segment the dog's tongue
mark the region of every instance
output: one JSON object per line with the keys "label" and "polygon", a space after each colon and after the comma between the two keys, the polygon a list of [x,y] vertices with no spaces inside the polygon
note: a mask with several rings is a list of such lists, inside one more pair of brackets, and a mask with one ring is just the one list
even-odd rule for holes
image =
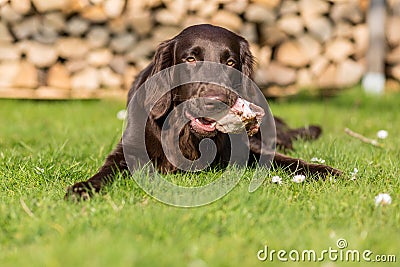
{"label": "dog's tongue", "polygon": [[238,98],[236,102],[226,114],[226,115],[217,120],[216,128],[220,131],[226,133],[238,133],[245,129],[249,136],[251,136],[258,132],[262,119],[265,114],[264,110],[260,107],[256,105],[241,98]]}

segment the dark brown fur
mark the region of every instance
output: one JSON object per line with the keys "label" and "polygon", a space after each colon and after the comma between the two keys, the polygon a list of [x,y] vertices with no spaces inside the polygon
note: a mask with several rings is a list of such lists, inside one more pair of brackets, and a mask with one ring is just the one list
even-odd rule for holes
{"label": "dark brown fur", "polygon": [[[235,62],[234,67],[250,78],[253,76],[253,65],[254,59],[250,51],[248,42],[243,38],[225,29],[210,25],[197,25],[187,28],[175,37],[160,44],[151,63],[136,78],[128,95],[128,104],[138,89],[149,77],[166,68],[176,64],[183,63],[190,57],[194,57],[196,61],[210,61],[225,64],[230,59]],[[237,98],[235,94],[214,86],[188,85],[175,89],[165,95],[159,100],[151,111],[151,115],[146,126],[146,144],[149,157],[162,172],[174,172],[178,169],[167,160],[162,149],[160,139],[161,127],[168,112],[178,104],[190,98],[216,96],[228,105],[232,105]],[[114,150],[108,156],[104,164],[96,174],[87,181],[77,183],[67,189],[66,197],[75,196],[79,198],[89,196],[91,192],[97,192],[105,185],[113,181],[116,172],[127,171],[127,166],[124,156],[121,141]],[[229,159],[229,140],[224,133],[218,133],[214,136],[203,136],[192,131],[189,126],[185,126],[180,137],[180,147],[185,157],[193,160],[199,157],[198,145],[201,139],[205,137],[212,138],[216,144],[218,152],[214,164],[223,167]],[[278,148],[285,150],[293,149],[292,141],[300,138],[305,139],[317,139],[321,132],[321,128],[317,126],[311,126],[307,128],[292,129],[281,119],[275,118]],[[328,174],[339,175],[341,171],[325,165],[307,163],[300,159],[292,158],[277,152],[274,157],[273,164],[296,173],[309,173],[319,175],[324,175]],[[259,135],[254,135],[250,139],[251,161],[262,154]],[[155,101],[150,93],[146,95],[143,105],[148,105]]]}

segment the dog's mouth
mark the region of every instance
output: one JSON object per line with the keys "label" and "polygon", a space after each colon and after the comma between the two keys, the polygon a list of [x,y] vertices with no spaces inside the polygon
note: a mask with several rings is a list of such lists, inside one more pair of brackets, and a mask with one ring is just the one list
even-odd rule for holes
{"label": "dog's mouth", "polygon": [[187,112],[186,111],[186,116],[190,121],[190,125],[192,130],[196,132],[196,133],[209,135],[217,132],[217,121],[213,119],[206,117],[202,117],[196,118]]}
{"label": "dog's mouth", "polygon": [[245,130],[249,136],[256,134],[259,130],[262,119],[265,114],[264,110],[258,106],[239,97],[230,109],[214,114],[213,113],[213,118],[207,117],[196,117],[186,112],[185,115],[190,121],[190,128],[197,134],[208,137],[213,136],[219,131],[225,133],[239,133]]}

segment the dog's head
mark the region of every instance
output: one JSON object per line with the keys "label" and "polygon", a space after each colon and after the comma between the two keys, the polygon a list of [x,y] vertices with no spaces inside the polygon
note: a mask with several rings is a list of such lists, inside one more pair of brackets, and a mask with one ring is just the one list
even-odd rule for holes
{"label": "dog's head", "polygon": [[[202,62],[212,62],[225,65],[227,69],[231,68],[239,71],[251,79],[253,75],[253,67],[254,59],[250,51],[248,42],[242,37],[224,28],[206,24],[188,27],[175,37],[160,44],[154,56],[150,75],[153,75],[169,67],[179,64],[186,64],[188,68],[194,67]],[[214,118],[199,116],[201,110],[207,110],[217,112],[231,106],[232,114],[242,115],[259,119],[263,116],[263,111],[256,106],[239,97],[237,93],[229,89],[219,85],[201,82],[188,83],[173,89],[158,99],[151,111],[151,116],[156,120],[162,119],[172,108],[189,99],[201,99],[201,101],[193,103],[185,107],[182,111],[183,115],[190,121],[188,124],[190,131],[200,138],[215,136],[218,131],[229,132],[229,127],[224,127]],[[258,130],[256,123],[250,123],[246,126],[247,130],[254,133]],[[225,71],[220,73],[225,76],[221,79],[229,79],[230,73]],[[225,118],[225,123],[229,124],[233,122],[234,118],[229,119]],[[150,98],[146,104],[152,105],[154,100]]]}

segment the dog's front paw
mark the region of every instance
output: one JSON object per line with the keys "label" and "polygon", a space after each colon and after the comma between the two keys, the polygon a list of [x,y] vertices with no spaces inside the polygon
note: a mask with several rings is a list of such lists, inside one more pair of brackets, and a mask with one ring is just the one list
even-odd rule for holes
{"label": "dog's front paw", "polygon": [[311,174],[326,176],[326,175],[339,176],[340,176],[344,173],[340,170],[326,165],[320,164],[308,164],[307,169]]}
{"label": "dog's front paw", "polygon": [[74,201],[87,200],[91,197],[94,190],[93,185],[88,182],[79,182],[67,188],[66,193],[64,197],[65,200],[70,200]]}

